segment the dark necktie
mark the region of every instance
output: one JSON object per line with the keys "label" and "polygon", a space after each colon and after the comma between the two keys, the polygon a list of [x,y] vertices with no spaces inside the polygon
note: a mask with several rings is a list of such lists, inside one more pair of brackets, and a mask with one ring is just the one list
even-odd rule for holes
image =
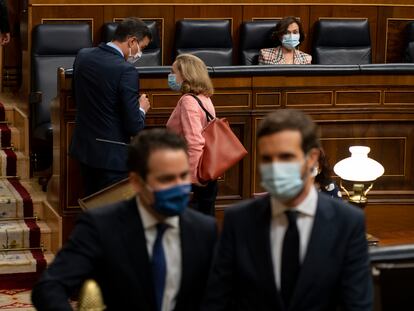
{"label": "dark necktie", "polygon": [[284,237],[283,244],[282,253],[281,276],[281,285],[282,297],[284,301],[286,307],[289,306],[297,281],[300,269],[299,256],[299,234],[296,222],[297,215],[297,211],[286,211],[285,213],[288,219],[289,224]]}
{"label": "dark necktie", "polygon": [[156,301],[156,310],[159,311],[161,310],[165,286],[166,276],[167,271],[165,255],[162,242],[163,235],[168,227],[168,225],[163,223],[156,224],[157,231],[157,235],[153,246],[152,261],[152,270],[154,289]]}

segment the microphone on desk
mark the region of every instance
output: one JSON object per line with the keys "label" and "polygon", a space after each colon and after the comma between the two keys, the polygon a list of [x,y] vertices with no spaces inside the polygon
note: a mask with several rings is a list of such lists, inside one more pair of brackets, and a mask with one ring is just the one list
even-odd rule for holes
{"label": "microphone on desk", "polygon": [[96,141],[107,143],[119,145],[126,146],[130,145],[128,144],[123,142],[110,140],[98,138],[96,138]]}

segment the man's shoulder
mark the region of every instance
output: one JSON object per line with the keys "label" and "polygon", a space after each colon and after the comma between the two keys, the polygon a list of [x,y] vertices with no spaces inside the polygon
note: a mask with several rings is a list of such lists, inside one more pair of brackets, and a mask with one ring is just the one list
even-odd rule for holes
{"label": "man's shoulder", "polygon": [[318,205],[329,213],[334,213],[338,216],[340,216],[335,219],[349,220],[353,219],[358,220],[364,219],[364,213],[362,209],[355,206],[339,198],[333,198],[326,194],[319,191],[318,196]]}
{"label": "man's shoulder", "polygon": [[182,215],[182,217],[188,221],[191,225],[196,227],[198,226],[209,227],[213,226],[215,227],[216,222],[214,217],[206,215],[196,211],[189,208],[187,208]]}
{"label": "man's shoulder", "polygon": [[237,221],[251,220],[252,217],[258,213],[263,214],[266,212],[268,207],[270,207],[270,195],[264,195],[256,198],[246,200],[236,204],[232,205],[225,209],[225,217],[230,218]]}
{"label": "man's shoulder", "polygon": [[134,210],[137,210],[136,204],[134,205],[133,199],[125,200],[101,206],[84,211],[85,217],[89,217],[99,222],[114,222],[121,216],[129,213]]}

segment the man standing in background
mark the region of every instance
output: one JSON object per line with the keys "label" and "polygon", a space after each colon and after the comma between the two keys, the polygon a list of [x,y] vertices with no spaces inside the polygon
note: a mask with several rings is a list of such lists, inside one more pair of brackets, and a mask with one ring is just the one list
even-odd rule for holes
{"label": "man standing in background", "polygon": [[226,208],[223,228],[208,285],[205,303],[201,311],[247,310],[274,311],[294,310],[299,311],[330,311],[339,309],[350,311],[371,311],[373,302],[372,281],[370,270],[363,211],[340,200],[332,198],[316,190],[312,173],[317,165],[320,151],[320,143],[316,129],[316,125],[309,116],[298,110],[282,109],[267,116],[259,125],[257,137],[257,152],[262,184],[270,195],[244,202],[234,207]]}
{"label": "man standing in background", "polygon": [[128,177],[128,173],[126,165],[127,151],[125,144],[129,143],[131,137],[136,135],[145,125],[145,114],[151,106],[145,93],[139,96],[139,79],[138,72],[133,65],[142,55],[142,50],[150,43],[152,36],[150,31],[144,22],[137,18],[127,18],[118,24],[113,41],[106,43],[101,43],[98,47],[81,49],[74,62],[73,81],[73,89],[75,101],[77,108],[76,123],[70,148],[70,155],[79,161],[85,195],[89,195]]}

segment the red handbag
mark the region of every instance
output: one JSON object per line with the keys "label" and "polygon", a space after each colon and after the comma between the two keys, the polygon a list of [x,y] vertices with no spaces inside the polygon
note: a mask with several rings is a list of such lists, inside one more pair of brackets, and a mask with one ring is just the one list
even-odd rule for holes
{"label": "red handbag", "polygon": [[207,116],[208,125],[203,129],[202,134],[205,140],[205,144],[198,165],[198,178],[203,182],[215,180],[224,174],[225,171],[237,163],[248,153],[231,129],[228,122],[225,118],[215,118],[207,111],[198,97],[192,94],[191,94],[196,100]]}

